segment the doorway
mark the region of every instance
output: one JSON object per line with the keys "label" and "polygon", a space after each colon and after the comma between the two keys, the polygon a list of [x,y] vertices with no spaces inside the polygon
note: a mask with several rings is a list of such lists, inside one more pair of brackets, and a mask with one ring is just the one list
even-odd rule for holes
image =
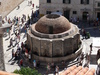
{"label": "doorway", "polygon": [[97,13],[97,17],[100,21],[100,12]]}
{"label": "doorway", "polygon": [[64,12],[64,16],[69,20],[70,11],[69,10],[65,10]]}
{"label": "doorway", "polygon": [[83,12],[83,15],[82,16],[83,20],[87,20],[87,16],[88,12]]}

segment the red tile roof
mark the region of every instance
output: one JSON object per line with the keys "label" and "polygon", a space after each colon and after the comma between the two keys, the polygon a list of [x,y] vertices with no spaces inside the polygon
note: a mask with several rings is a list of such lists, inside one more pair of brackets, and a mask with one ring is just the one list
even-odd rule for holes
{"label": "red tile roof", "polygon": [[9,73],[4,71],[0,71],[0,75],[18,75],[20,74]]}
{"label": "red tile roof", "polygon": [[68,68],[59,75],[94,75],[95,73],[95,69],[93,69],[93,68],[89,70],[89,68],[87,67],[83,68],[82,66],[78,66],[78,68],[76,65],[72,66]]}

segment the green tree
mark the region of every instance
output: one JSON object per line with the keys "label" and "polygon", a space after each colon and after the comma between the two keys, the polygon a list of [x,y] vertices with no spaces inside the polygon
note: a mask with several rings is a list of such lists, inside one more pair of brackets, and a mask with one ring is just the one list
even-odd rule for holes
{"label": "green tree", "polygon": [[14,73],[22,75],[42,75],[39,73],[38,72],[36,69],[33,69],[26,67],[27,68],[23,67],[19,70],[15,70]]}

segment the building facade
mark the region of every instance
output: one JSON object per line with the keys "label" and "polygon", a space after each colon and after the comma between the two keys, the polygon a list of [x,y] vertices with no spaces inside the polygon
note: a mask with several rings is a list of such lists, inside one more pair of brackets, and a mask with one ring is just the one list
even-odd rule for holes
{"label": "building facade", "polygon": [[[94,7],[97,2],[95,4],[95,0],[58,0],[60,1],[56,0],[41,0],[39,1],[40,3],[40,16],[47,14],[49,14],[53,12],[58,12],[58,11],[62,13],[64,17],[65,16],[68,20],[69,19],[72,17],[79,18],[81,20],[87,20],[87,17],[89,17],[91,21],[92,20],[95,18],[95,14],[94,9],[95,11]],[[98,1],[100,2],[99,0]]]}
{"label": "building facade", "polygon": [[100,0],[95,0],[94,5],[94,9],[95,13],[94,11],[95,17],[95,18],[99,18],[100,20]]}

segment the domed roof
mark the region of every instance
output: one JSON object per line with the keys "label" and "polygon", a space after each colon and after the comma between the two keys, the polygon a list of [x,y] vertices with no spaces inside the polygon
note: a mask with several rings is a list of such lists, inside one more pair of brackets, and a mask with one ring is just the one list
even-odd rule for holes
{"label": "domed roof", "polygon": [[48,14],[50,15],[46,15],[39,19],[40,20],[36,23],[35,27],[36,31],[41,32],[39,33],[52,34],[56,34],[64,32],[70,29],[71,27],[71,26],[68,20],[64,17],[59,15],[53,14]]}

